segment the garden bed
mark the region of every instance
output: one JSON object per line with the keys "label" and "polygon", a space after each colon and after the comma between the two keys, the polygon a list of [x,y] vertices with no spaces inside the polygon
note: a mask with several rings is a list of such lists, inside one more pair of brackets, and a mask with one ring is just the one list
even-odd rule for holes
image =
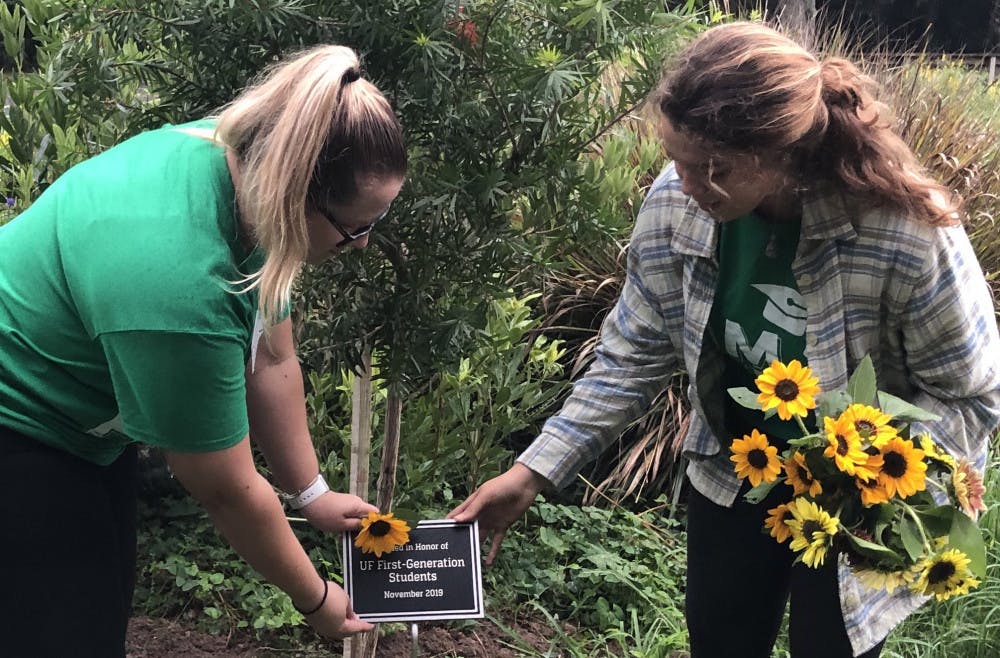
{"label": "garden bed", "polygon": [[[297,656],[305,658],[322,656],[327,657],[341,655],[340,642],[331,642],[326,649],[316,649],[299,651],[269,647],[247,636],[218,636],[199,631],[189,622],[147,617],[135,617],[130,624],[127,641],[127,658],[271,658]],[[495,624],[485,621],[463,630],[432,624],[421,625],[419,640],[420,656],[439,657],[461,656],[465,658],[515,658],[526,654],[514,647],[511,636]],[[510,623],[510,628],[518,634],[520,643],[530,646],[544,654],[551,646],[552,629],[539,621],[523,620]],[[410,656],[411,642],[408,630],[399,629],[380,638],[376,656],[380,658],[394,658]]]}

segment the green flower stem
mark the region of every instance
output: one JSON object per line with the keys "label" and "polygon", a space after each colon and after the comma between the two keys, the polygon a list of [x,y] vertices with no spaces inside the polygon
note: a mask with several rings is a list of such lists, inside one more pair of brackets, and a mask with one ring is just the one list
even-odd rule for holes
{"label": "green flower stem", "polygon": [[949,502],[951,498],[948,491],[947,487],[935,478],[928,477],[925,478],[925,482],[929,483],[938,488],[940,491],[948,496]]}
{"label": "green flower stem", "polygon": [[911,516],[911,518],[915,521],[921,536],[921,538],[928,555],[935,553],[926,533],[922,522],[914,509],[903,501],[900,500],[896,502]]}
{"label": "green flower stem", "polygon": [[811,434],[807,429],[801,416],[796,415],[795,418],[799,426],[802,431],[804,436]]}

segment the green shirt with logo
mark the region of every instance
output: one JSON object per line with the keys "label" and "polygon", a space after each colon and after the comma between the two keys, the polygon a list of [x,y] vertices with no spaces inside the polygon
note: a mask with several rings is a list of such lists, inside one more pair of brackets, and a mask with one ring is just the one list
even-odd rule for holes
{"label": "green shirt with logo", "polygon": [[[753,213],[721,225],[718,244],[719,280],[709,328],[713,339],[719,342],[726,356],[724,379],[729,387],[746,387],[756,393],[755,378],[776,359],[786,364],[795,358],[805,365],[805,333],[807,312],[803,298],[797,288],[792,269],[801,227],[800,221],[771,223]],[[775,415],[765,420],[763,412],[745,408],[737,404],[727,394],[726,423],[737,439],[755,428],[777,440],[802,436],[795,420],[783,421]]]}
{"label": "green shirt with logo", "polygon": [[257,310],[257,293],[239,293],[236,281],[259,268],[263,257],[242,244],[234,209],[234,190],[221,145],[183,131],[193,127],[212,129],[207,123],[158,129],[136,136],[68,170],[23,213],[0,229],[0,424],[98,464],[113,462],[130,440],[181,451],[212,451],[235,445],[249,432],[245,400],[245,372]]}

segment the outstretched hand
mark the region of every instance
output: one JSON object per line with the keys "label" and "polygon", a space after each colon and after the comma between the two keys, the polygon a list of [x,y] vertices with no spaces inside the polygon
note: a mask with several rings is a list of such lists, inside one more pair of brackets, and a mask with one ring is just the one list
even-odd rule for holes
{"label": "outstretched hand", "polygon": [[353,531],[360,527],[360,521],[370,512],[378,512],[378,508],[353,495],[329,491],[304,507],[301,512],[306,519],[315,527],[323,531],[332,533]]}
{"label": "outstretched hand", "polygon": [[545,478],[522,464],[518,463],[506,472],[486,482],[464,501],[448,514],[447,518],[460,522],[469,522],[477,520],[483,533],[491,538],[490,549],[485,561],[487,566],[492,565],[497,555],[508,528],[525,513],[539,492],[550,484]]}

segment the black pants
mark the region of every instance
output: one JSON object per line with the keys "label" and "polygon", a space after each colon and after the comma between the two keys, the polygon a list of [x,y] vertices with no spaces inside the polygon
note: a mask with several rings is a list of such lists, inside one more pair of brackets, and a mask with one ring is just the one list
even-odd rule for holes
{"label": "black pants", "polygon": [[103,468],[0,427],[0,482],[5,492],[0,501],[0,652],[5,658],[122,658],[135,578],[136,534],[136,451],[131,447],[114,463]]}
{"label": "black pants", "polygon": [[[732,508],[720,507],[692,489],[689,500],[686,612],[691,644],[691,658],[769,658],[783,618],[786,603],[790,599],[789,641],[792,658],[849,658],[853,655],[845,629],[839,601],[835,555],[829,554],[822,569],[813,569],[800,564],[792,566],[794,555],[787,542],[780,544],[763,531],[767,511],[790,498],[791,487],[779,485],[762,504],[750,505],[740,496]],[[863,654],[863,658],[878,658],[882,643]]]}

